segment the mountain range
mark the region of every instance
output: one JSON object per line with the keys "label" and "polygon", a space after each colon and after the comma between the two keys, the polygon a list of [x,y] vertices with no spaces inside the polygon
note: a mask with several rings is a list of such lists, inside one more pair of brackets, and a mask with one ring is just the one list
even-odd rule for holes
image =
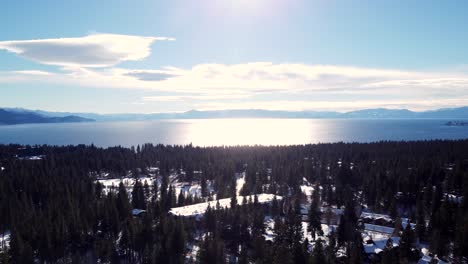
{"label": "mountain range", "polygon": [[51,116],[43,115],[34,111],[19,109],[0,109],[0,124],[7,125],[19,124],[38,123],[59,123],[82,122],[91,122],[95,120],[74,115],[56,116]]}
{"label": "mountain range", "polygon": [[277,111],[256,109],[234,110],[219,110],[205,111],[193,110],[185,112],[173,113],[131,114],[133,113],[113,114],[82,113],[60,112],[52,112],[37,110],[30,110],[19,108],[0,108],[0,124],[48,123],[81,122],[104,121],[128,121],[170,119],[203,119],[226,118],[288,118],[292,119],[303,118],[321,118],[344,119],[468,119],[468,107],[459,107],[457,108],[446,108],[434,110],[418,112],[405,109],[387,109],[383,108],[367,109],[346,112],[324,111]]}

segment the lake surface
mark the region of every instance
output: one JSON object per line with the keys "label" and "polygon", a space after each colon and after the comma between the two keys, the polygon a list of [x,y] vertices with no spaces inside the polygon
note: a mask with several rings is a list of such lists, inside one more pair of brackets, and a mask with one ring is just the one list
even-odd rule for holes
{"label": "lake surface", "polygon": [[129,146],[146,143],[181,144],[187,144],[192,143],[199,146],[229,145],[284,145],[326,142],[368,142],[384,140],[417,140],[440,139],[468,139],[468,126],[449,126],[443,125],[449,120],[364,120],[348,119],[344,120],[330,119],[206,119],[204,120],[166,120],[122,122],[69,123],[57,124],[35,124],[4,126],[0,126],[0,143],[41,144],[61,145],[76,144],[92,144],[104,147],[120,145]]}

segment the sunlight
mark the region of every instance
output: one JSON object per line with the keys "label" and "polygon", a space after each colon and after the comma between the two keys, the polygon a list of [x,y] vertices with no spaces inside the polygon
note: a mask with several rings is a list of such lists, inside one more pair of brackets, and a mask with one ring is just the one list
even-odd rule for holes
{"label": "sunlight", "polygon": [[281,13],[285,13],[287,9],[294,1],[263,0],[224,0],[220,1],[215,1],[217,2],[209,1],[205,1],[205,7],[208,11],[207,15],[218,17],[223,17],[223,19],[228,19],[228,17],[235,20],[246,22],[243,20],[250,18],[255,19],[260,18],[271,17],[275,17]]}
{"label": "sunlight", "polygon": [[302,144],[305,142],[310,142],[312,138],[313,129],[311,129],[311,123],[301,119],[291,120],[282,120],[285,122],[279,122],[274,119],[219,119],[213,120],[206,120],[188,121],[190,124],[187,133],[194,144],[201,146],[224,145],[270,145],[274,142],[279,145],[296,144]]}

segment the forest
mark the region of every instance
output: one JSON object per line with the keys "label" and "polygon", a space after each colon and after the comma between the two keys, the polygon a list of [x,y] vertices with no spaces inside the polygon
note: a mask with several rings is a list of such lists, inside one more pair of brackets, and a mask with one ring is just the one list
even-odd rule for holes
{"label": "forest", "polygon": [[[59,146],[0,145],[0,263],[310,263],[418,263],[445,263],[468,263],[468,249],[468,193],[468,140],[435,140],[431,141],[315,144],[290,146],[234,146],[200,147],[189,145],[163,145],[145,144],[129,148],[119,147],[100,148],[93,145]],[[210,202],[205,211],[197,211],[192,215],[174,214],[174,208],[197,205]],[[264,203],[260,198],[267,193],[275,197]],[[229,206],[221,206],[220,199],[230,199]]]}

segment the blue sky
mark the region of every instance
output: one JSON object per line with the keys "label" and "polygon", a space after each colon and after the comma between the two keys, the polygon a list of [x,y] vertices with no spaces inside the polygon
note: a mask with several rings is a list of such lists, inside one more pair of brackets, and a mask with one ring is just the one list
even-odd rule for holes
{"label": "blue sky", "polygon": [[283,110],[346,110],[380,107],[420,110],[468,105],[468,35],[464,25],[468,25],[468,1],[342,1],[298,0],[209,0],[135,1],[35,1],[17,0],[1,2],[0,10],[0,106],[63,111],[112,113],[119,112],[168,112],[195,109],[224,109],[257,108]]}

